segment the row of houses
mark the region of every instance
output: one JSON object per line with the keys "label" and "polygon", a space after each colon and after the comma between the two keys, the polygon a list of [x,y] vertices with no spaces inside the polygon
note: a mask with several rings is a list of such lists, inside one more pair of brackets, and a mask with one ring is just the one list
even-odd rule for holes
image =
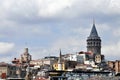
{"label": "row of houses", "polygon": [[29,53],[28,48],[25,48],[25,49],[24,53],[21,54],[19,58],[15,58],[12,60],[12,64],[4,63],[0,63],[0,76],[3,77],[16,77],[14,76],[21,77],[25,77],[27,73],[31,72],[33,72],[29,70],[29,66],[34,72],[32,73],[38,74],[35,72],[39,72],[41,70],[46,71],[46,70],[67,71],[73,71],[71,70],[75,69],[94,71],[108,71],[106,70],[112,71],[116,73],[120,73],[120,61],[108,61],[108,64],[105,60],[104,55],[101,54],[101,40],[99,36],[98,35],[95,25],[95,23],[94,22],[92,28],[91,32],[86,41],[87,43],[87,51],[82,51],[74,53],[62,54],[61,49],[58,57],[54,56],[48,56],[44,58],[40,59],[33,60],[32,57]]}
{"label": "row of houses", "polygon": [[[14,58],[12,61],[13,64],[7,64],[6,62],[6,64],[2,62],[1,64],[0,62],[0,75],[1,75],[5,74],[7,78],[8,77],[11,76],[13,77],[19,75],[17,74],[21,74],[19,72],[19,68],[21,68],[25,71],[27,67],[27,66],[29,62],[30,67],[34,68],[35,69],[40,69],[43,65],[43,67],[48,66],[50,67],[45,69],[54,70],[62,70],[67,71],[75,69],[88,70],[93,70],[93,71],[97,70],[101,70],[105,69],[107,64],[102,66],[98,65],[99,64],[104,64],[105,60],[101,58],[103,57],[104,58],[103,56],[95,57],[94,59],[94,55],[90,52],[82,52],[84,51],[79,52],[66,54],[62,54],[60,50],[60,52],[58,57],[54,56],[48,56],[41,59],[32,60],[32,56],[29,54],[28,49],[29,48],[25,48],[25,50],[23,54],[21,54],[20,58]],[[116,69],[118,69],[114,71],[119,72],[120,72],[120,70],[118,70],[119,66],[115,67],[114,62],[110,62],[110,60],[108,63],[110,68]],[[117,66],[117,63],[116,64]],[[107,67],[108,69],[108,66]]]}

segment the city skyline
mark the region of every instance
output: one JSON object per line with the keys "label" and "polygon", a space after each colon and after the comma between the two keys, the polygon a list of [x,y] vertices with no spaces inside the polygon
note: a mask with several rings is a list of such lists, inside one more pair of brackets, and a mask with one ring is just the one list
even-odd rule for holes
{"label": "city skyline", "polygon": [[120,10],[119,12],[120,6],[120,1],[118,0],[97,0],[99,1],[91,0],[92,1],[86,0],[63,0],[65,1],[57,0],[27,0],[23,0],[17,1],[13,0],[9,1],[10,0],[3,0],[5,1],[0,1],[0,49],[0,55],[1,61],[11,62],[14,57],[19,57],[22,52],[23,54],[25,46],[29,48],[29,53],[32,55],[33,59],[38,59],[47,56],[51,55],[52,56],[58,56],[59,54],[59,50],[61,47],[62,53],[62,54],[79,52],[80,51],[87,51],[86,45],[86,40],[89,35],[92,28],[93,23],[93,19],[95,19],[95,23],[98,33],[101,38],[102,42],[101,54],[105,54],[105,59],[110,60],[114,60],[119,59],[120,55],[119,56],[120,50],[119,51],[120,45],[120,27],[119,29],[120,21]]}

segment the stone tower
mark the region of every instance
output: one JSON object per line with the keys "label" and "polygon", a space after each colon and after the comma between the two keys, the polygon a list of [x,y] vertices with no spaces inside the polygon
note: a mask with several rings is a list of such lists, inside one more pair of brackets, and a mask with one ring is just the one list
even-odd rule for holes
{"label": "stone tower", "polygon": [[92,29],[90,34],[88,38],[87,39],[87,50],[88,52],[92,52],[94,54],[92,55],[96,55],[100,54],[101,56],[101,40],[99,36],[98,35],[95,25],[95,23],[93,23]]}
{"label": "stone tower", "polygon": [[26,62],[26,63],[31,61],[31,59],[32,61],[31,56],[28,52],[28,47],[27,49],[26,47],[24,52],[21,56],[21,62],[24,61],[22,62]]}

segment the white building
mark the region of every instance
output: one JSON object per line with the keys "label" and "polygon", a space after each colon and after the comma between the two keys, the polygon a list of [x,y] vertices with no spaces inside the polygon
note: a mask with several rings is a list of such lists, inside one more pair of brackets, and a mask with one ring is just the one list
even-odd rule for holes
{"label": "white building", "polygon": [[81,63],[85,63],[84,62],[86,59],[86,55],[83,51],[82,53],[78,52],[73,54],[68,54],[64,55],[64,59],[67,60],[72,61],[76,61]]}

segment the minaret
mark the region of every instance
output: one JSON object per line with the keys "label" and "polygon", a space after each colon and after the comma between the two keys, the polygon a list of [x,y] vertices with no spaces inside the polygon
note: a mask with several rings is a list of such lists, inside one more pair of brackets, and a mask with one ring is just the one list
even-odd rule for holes
{"label": "minaret", "polygon": [[58,62],[58,70],[62,70],[62,63],[61,58],[62,60],[61,48],[60,51]]}
{"label": "minaret", "polygon": [[88,53],[89,51],[93,53],[93,55],[100,54],[101,54],[101,41],[100,37],[99,37],[95,26],[95,22],[93,20],[93,24],[91,32],[88,38],[87,39],[87,49]]}

